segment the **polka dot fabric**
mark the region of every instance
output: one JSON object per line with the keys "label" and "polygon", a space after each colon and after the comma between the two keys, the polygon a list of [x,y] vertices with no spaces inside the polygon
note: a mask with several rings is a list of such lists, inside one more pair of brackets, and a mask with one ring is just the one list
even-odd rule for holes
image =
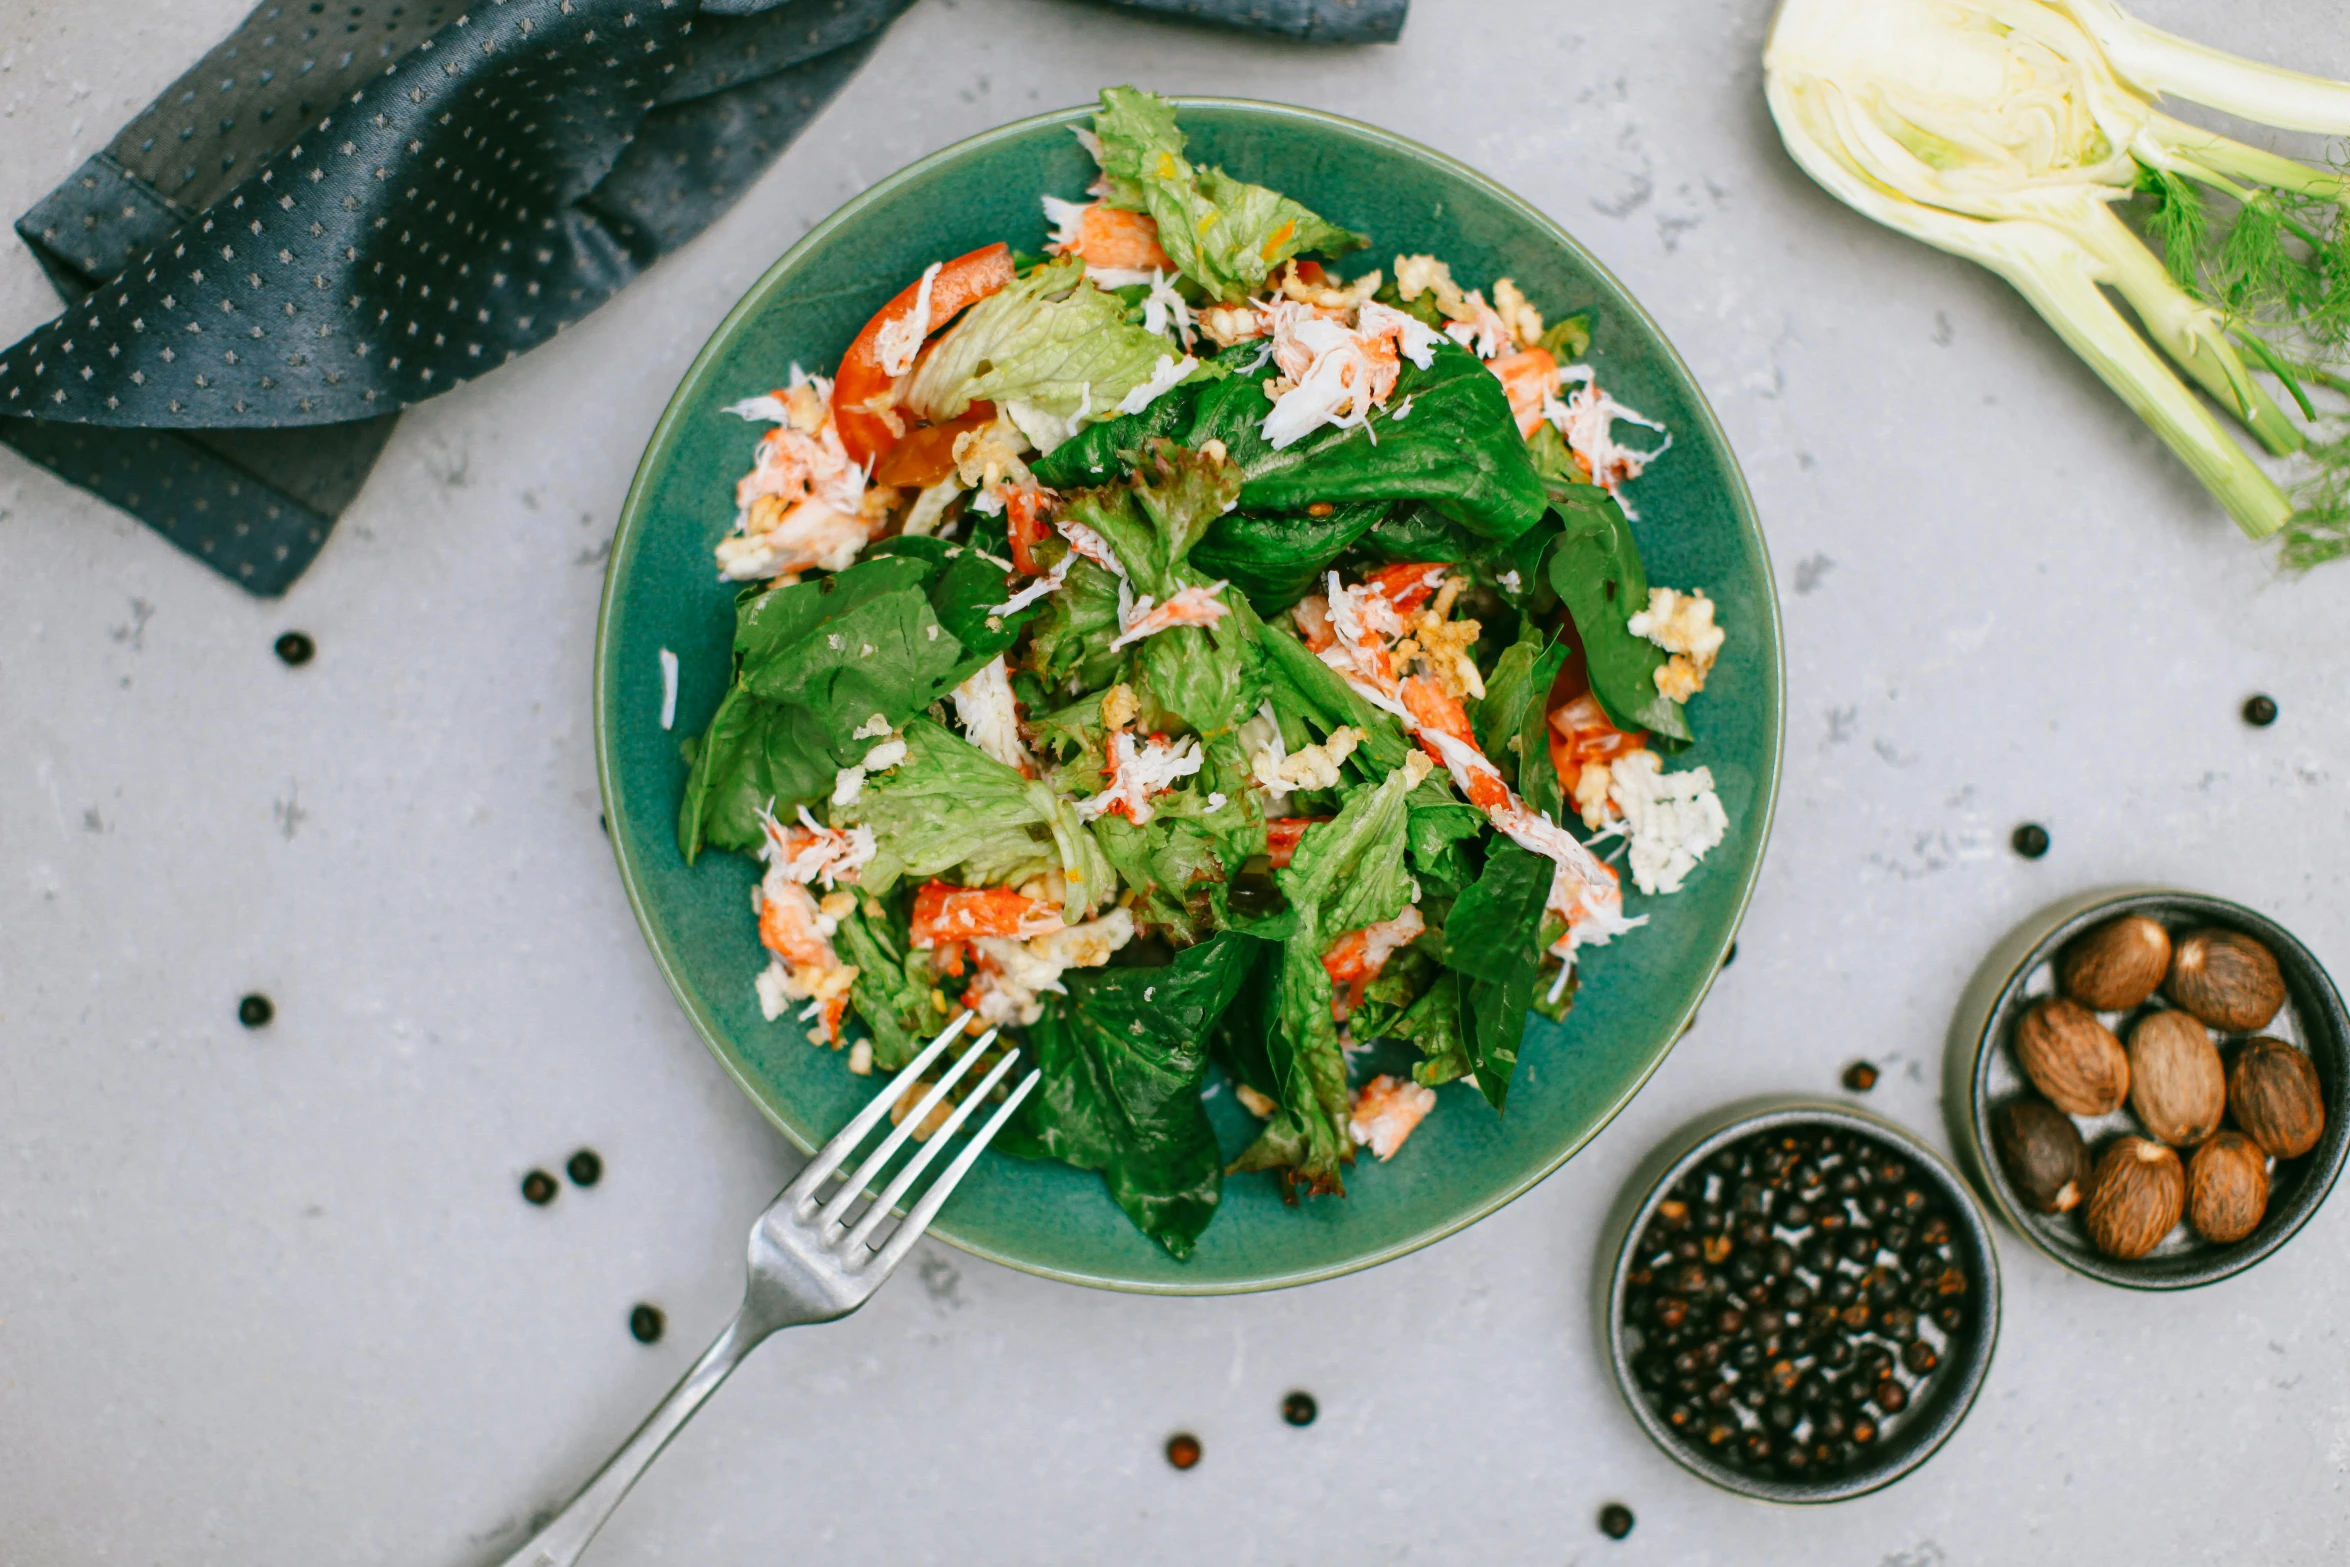
{"label": "polka dot fabric", "polygon": [[265,5],[17,225],[72,304],[61,317],[0,354],[0,440],[140,516],[181,546],[257,592],[281,592],[307,566],[388,436],[390,415],[510,360],[578,319],[721,214],[841,86],[908,0],[729,0],[726,15],[703,16],[688,0],[486,0],[475,5]]}
{"label": "polka dot fabric", "polygon": [[[0,441],[136,514],[183,548],[257,593],[281,593],[306,567],[365,478],[399,410],[464,383],[549,339],[719,216],[839,89],[910,0],[514,0],[340,4],[270,0],[16,224],[70,307],[0,355]],[[1329,41],[1394,36],[1402,0],[1144,0],[1140,7]]]}

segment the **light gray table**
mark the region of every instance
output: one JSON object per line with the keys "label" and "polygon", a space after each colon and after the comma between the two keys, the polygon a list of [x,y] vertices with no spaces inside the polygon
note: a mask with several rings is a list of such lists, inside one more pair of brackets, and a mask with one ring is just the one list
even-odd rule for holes
{"label": "light gray table", "polygon": [[[1783,807],[1738,960],[1644,1095],[1536,1193],[1434,1251],[1305,1291],[1220,1301],[1135,1299],[1047,1284],[937,1246],[858,1318],[770,1344],[683,1436],[590,1556],[598,1561],[1734,1563],[2338,1562],[2350,1548],[2350,1370],[2341,1327],[2350,1212],[2339,1202],[2256,1274],[2182,1298],[2140,1298],[2074,1278],[2007,1238],[2006,1332],[1982,1403],[1945,1452],[1894,1490],[1825,1511],[1771,1511],[1688,1479],[1637,1432],[1596,1355],[1587,1287],[1601,1213],[1636,1161],[1670,1128],[1731,1095],[1834,1087],[1855,1055],[1889,1069],[1869,1102],[1942,1143],[1936,1063],[1959,984],[1989,944],[2028,911],[2084,885],[2154,878],[2238,896],[2276,915],[2348,974],[2350,566],[2286,582],[2001,284],[1835,208],[1784,160],[1758,93],[1762,1],[1609,6],[1419,0],[1401,48],[1320,53],[1127,19],[1056,0],[930,0],[904,19],[861,78],[725,222],[551,347],[412,414],[313,571],[283,603],[254,602],[104,505],[0,454],[0,1563],[449,1564],[490,1560],[623,1434],[733,1307],[744,1231],[793,1158],[697,1043],[641,947],[598,825],[587,694],[605,541],[644,435],[696,347],[767,261],[841,200],[919,153],[1112,82],[1289,99],[1379,121],[1472,162],[1555,213],[1629,283],[1683,349],[1729,427],[1768,526],[1786,609],[1789,703]],[[0,9],[0,214],[20,212],[234,22],[246,0],[14,2]],[[2350,26],[2323,0],[2164,1],[2156,21],[2304,67],[2350,74]],[[29,255],[0,245],[0,339],[56,309]],[[588,1144],[607,1160],[603,1183],[532,1209],[515,1183]],[[638,1300],[666,1308],[671,1335],[646,1349],[624,1327]],[[289,626],[317,637],[316,662],[288,670],[270,645]],[[1204,1439],[1204,1463],[1177,1474],[1159,1447],[1179,1427]],[[1320,1423],[1293,1431],[1275,1410],[1299,1386],[1321,1398]],[[278,1022],[248,1033],[233,1014],[248,989],[276,999]],[[2027,818],[2054,834],[2038,864],[2005,847]],[[1592,1525],[1611,1498],[1639,1515],[1622,1545]],[[2266,732],[2236,716],[2255,689],[2283,707]]]}

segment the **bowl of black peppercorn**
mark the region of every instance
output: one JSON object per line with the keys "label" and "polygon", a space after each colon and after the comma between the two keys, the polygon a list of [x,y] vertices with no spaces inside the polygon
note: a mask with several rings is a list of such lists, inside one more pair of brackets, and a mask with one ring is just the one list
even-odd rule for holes
{"label": "bowl of black peppercorn", "polygon": [[1661,1145],[1626,1188],[1603,1238],[1601,1286],[1605,1349],[1632,1415],[1667,1454],[1700,1477],[1753,1499],[1800,1504],[1845,1500],[1889,1485],[1925,1462],[1959,1426],[1984,1382],[1998,1339],[2000,1280],[1987,1220],[1965,1183],[1931,1148],[1888,1120],[1844,1105],[1792,1099],[1735,1104],[1704,1118]]}

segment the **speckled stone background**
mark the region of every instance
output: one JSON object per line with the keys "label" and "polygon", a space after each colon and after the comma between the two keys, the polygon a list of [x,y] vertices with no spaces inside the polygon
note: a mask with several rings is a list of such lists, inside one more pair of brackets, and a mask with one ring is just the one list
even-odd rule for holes
{"label": "speckled stone background", "polygon": [[[1064,1289],[932,1248],[859,1317],[771,1342],[686,1432],[591,1553],[590,1561],[1753,1563],[2338,1562],[2350,1549],[2350,1373],[2339,1293],[2350,1237],[2342,1201],[2255,1274],[2178,1299],[2101,1288],[2007,1242],[2006,1332],[1983,1401],[1946,1451],[1894,1490],[1823,1512],[1778,1512],[1710,1491],[1648,1446],[1597,1356],[1588,1292],[1601,1215],[1635,1162],[1681,1121],[1741,1093],[1835,1088],[1855,1055],[1889,1069],[1868,1102],[1942,1143],[1937,1067],[1950,1008],[1980,953],[2022,915],[2078,887],[2147,879],[2208,888],[2268,910],[2349,975],[2350,566],[2285,581],[2000,283],[1835,208],[1785,161],[1759,99],[1760,0],[1619,7],[1419,0],[1400,48],[1318,53],[1044,0],[921,0],[855,83],[728,218],[552,346],[410,415],[316,567],[281,604],[255,602],[85,495],[0,455],[0,1563],[470,1563],[495,1561],[623,1435],[732,1309],[744,1230],[793,1162],[688,1031],[640,946],[599,828],[587,709],[594,608],[613,511],[668,388],[735,297],[787,243],[857,188],[960,135],[1118,82],[1289,99],[1373,119],[1476,163],[1566,221],[1643,297],[1691,361],[1739,447],[1775,549],[1788,626],[1790,732],[1779,827],[1734,967],[1643,1097],[1561,1174],[1470,1233],[1364,1276],[1266,1298],[1153,1301]],[[241,16],[245,1],[13,3],[0,16],[0,213],[28,206]],[[2318,0],[2145,3],[2162,25],[2308,68],[2350,75],[2350,23]],[[0,336],[19,335],[55,309],[30,257],[0,246]],[[606,1176],[533,1209],[515,1184],[588,1144]],[[2046,822],[2054,850],[2030,864],[2005,848],[2018,821]],[[1206,1459],[1180,1475],[1158,1453],[1171,1430],[1198,1432]],[[664,1307],[670,1335],[648,1349],[625,1328],[635,1302]],[[1321,1398],[1320,1422],[1293,1431],[1276,1409],[1296,1386]],[[251,989],[275,998],[277,1021],[247,1032],[234,1008]],[[1592,1525],[1610,1499],[1639,1517],[1621,1545]],[[304,669],[270,652],[289,627],[318,640]],[[2254,690],[2283,708],[2267,731],[2236,716]]]}

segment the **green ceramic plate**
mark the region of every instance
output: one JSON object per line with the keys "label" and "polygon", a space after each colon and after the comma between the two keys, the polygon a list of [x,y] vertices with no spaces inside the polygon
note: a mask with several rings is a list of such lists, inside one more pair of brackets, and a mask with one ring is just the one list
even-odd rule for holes
{"label": "green ceramic plate", "polygon": [[[1678,765],[1709,765],[1731,822],[1728,838],[1642,931],[1585,957],[1582,993],[1565,1025],[1533,1021],[1505,1118],[1456,1084],[1392,1165],[1357,1164],[1346,1197],[1285,1208],[1269,1176],[1235,1178],[1191,1262],[1178,1265],[1131,1227],[1094,1174],[988,1154],[934,1226],[940,1237],[978,1255],[1070,1282],[1168,1294],[1237,1292],[1310,1282],[1395,1257],[1459,1229],[1530,1188],[1587,1142],[1640,1088],[1691,1018],[1736,930],[1765,846],[1780,762],[1782,651],[1772,574],[1747,490],[1712,411],[1655,324],[1587,251],[1530,205],[1456,162],[1384,131],[1298,108],[1221,99],[1178,100],[1194,158],[1278,189],[1373,239],[1372,258],[1427,251],[1448,259],[1466,287],[1510,275],[1545,313],[1593,312],[1593,360],[1611,393],[1670,427],[1674,447],[1634,487],[1640,545],[1653,582],[1709,590],[1729,635],[1717,672],[1691,714],[1702,740]],[[787,1137],[806,1150],[836,1131],[874,1088],[791,1026],[762,1020],[751,984],[763,961],[750,911],[754,866],[734,855],[684,865],[672,831],[685,774],[678,743],[707,723],[728,681],[731,589],[715,578],[710,551],[732,522],[731,486],[750,458],[756,431],[721,409],[781,383],[791,362],[828,371],[864,321],[930,261],[999,240],[1035,252],[1045,241],[1039,194],[1079,197],[1095,171],[1067,128],[1091,113],[1075,108],[996,129],[929,157],[874,186],[810,232],[759,280],[701,351],[657,426],[625,504],[611,554],[596,656],[596,740],[609,831],[635,912],[670,986],[720,1061]],[[1230,1150],[1243,1145],[1252,1123],[1224,1091],[1208,1101]],[[661,728],[662,649],[682,663],[674,731]]]}

